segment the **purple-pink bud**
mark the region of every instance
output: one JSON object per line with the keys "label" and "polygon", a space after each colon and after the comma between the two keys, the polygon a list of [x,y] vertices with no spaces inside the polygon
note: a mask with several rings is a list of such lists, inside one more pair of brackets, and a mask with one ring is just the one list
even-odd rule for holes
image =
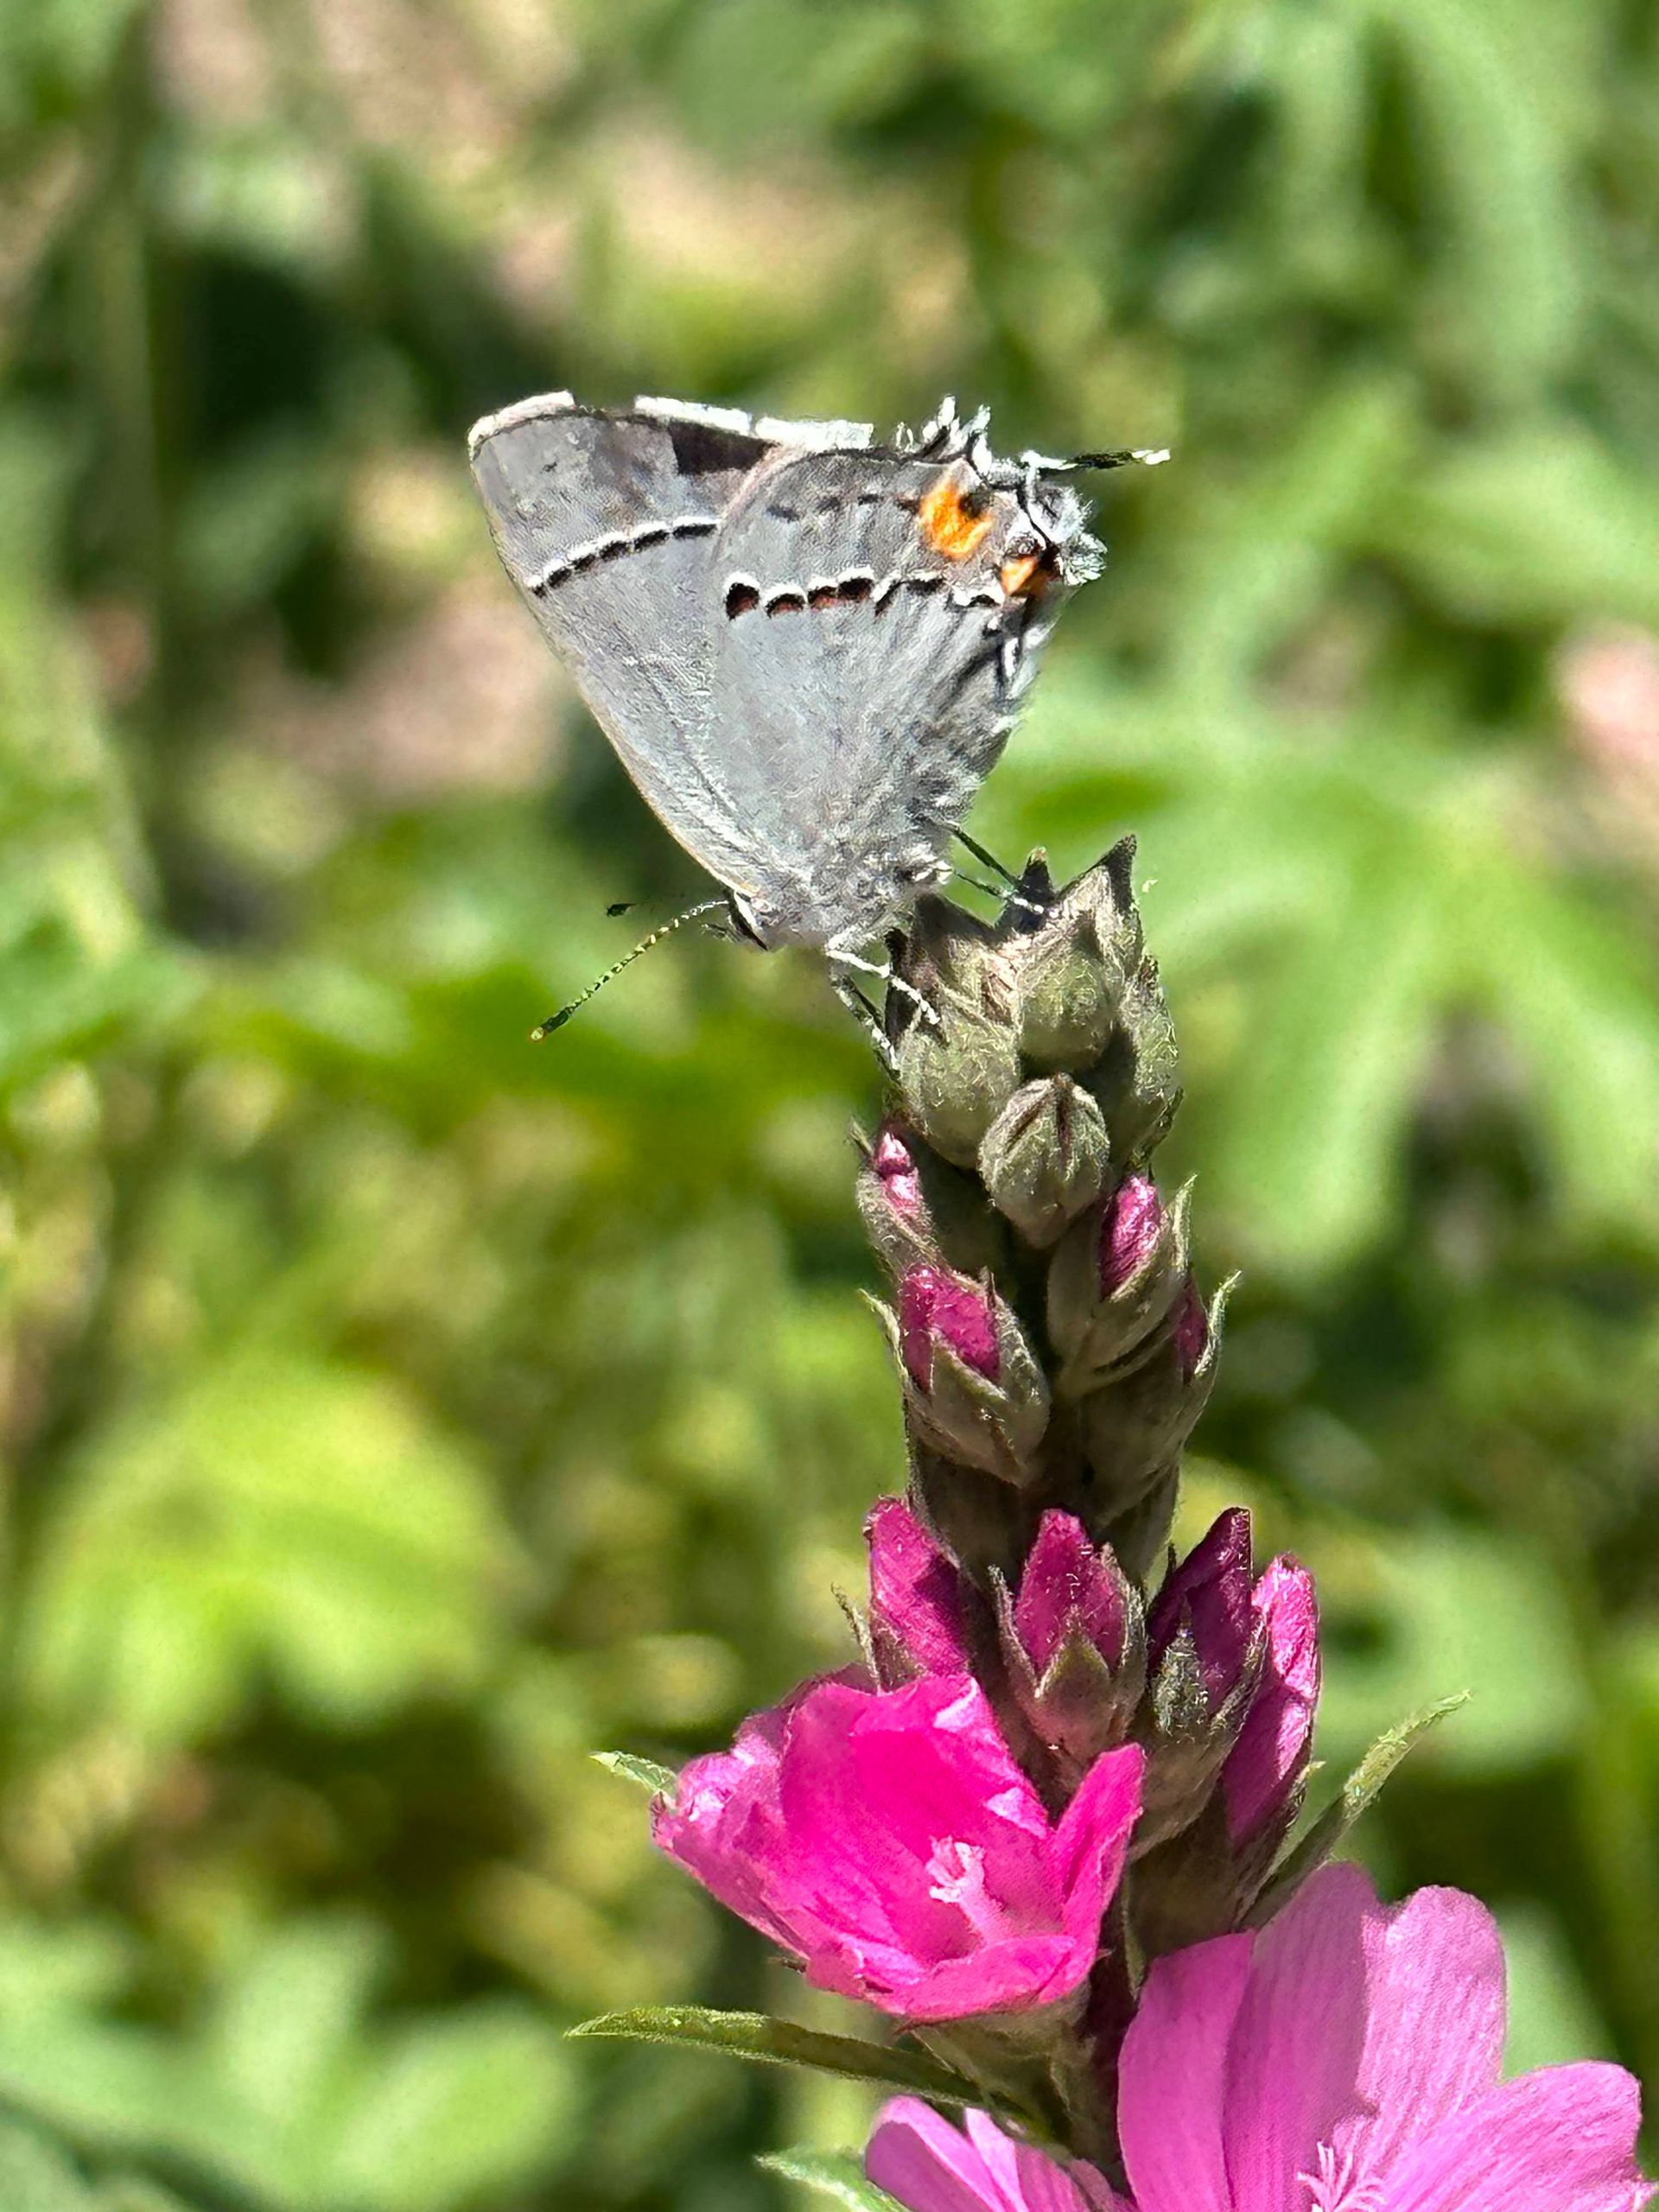
{"label": "purple-pink bud", "polygon": [[877,1502],[864,1523],[870,1567],[869,1629],[878,1673],[899,1681],[917,1675],[971,1672],[969,1630],[969,1592],[960,1569],[903,1499],[890,1497]]}
{"label": "purple-pink bud", "polygon": [[1102,1297],[1108,1296],[1128,1281],[1144,1263],[1156,1244],[1166,1213],[1155,1183],[1146,1176],[1131,1173],[1120,1184],[1103,1217],[1099,1249],[1099,1282]]}
{"label": "purple-pink bud", "polygon": [[1035,1677],[1040,1681],[1075,1624],[1110,1669],[1122,1662],[1128,1627],[1123,1580],[1109,1554],[1097,1551],[1080,1522],[1071,1514],[1052,1509],[1044,1515],[1035,1541],[1026,1561],[1014,1610],[1014,1629]]}
{"label": "purple-pink bud", "polygon": [[917,1388],[925,1391],[931,1383],[934,1343],[943,1344],[962,1363],[988,1379],[995,1379],[1000,1363],[995,1309],[989,1290],[935,1266],[920,1265],[908,1271],[899,1287],[899,1342],[905,1365]]}
{"label": "purple-pink bud", "polygon": [[1295,1559],[1282,1555],[1269,1563],[1255,1583],[1251,1606],[1262,1646],[1262,1671],[1236,1742],[1223,1769],[1221,1781],[1230,1839],[1239,1847],[1274,1827],[1293,1808],[1306,1770],[1320,1686],[1319,1613],[1313,1577]]}
{"label": "purple-pink bud", "polygon": [[1208,1341],[1209,1325],[1204,1306],[1195,1284],[1189,1278],[1173,1325],[1173,1336],[1184,1380],[1190,1381],[1203,1359]]}
{"label": "purple-pink bud", "polygon": [[1224,1510],[1199,1543],[1171,1573],[1160,1591],[1148,1622],[1149,1642],[1154,1669],[1185,1624],[1190,1630],[1193,1649],[1211,1709],[1216,1712],[1237,1687],[1249,1662],[1255,1626],[1252,1602],[1251,1516],[1243,1507]]}
{"label": "purple-pink bud", "polygon": [[923,1214],[924,1204],[919,1172],[911,1147],[893,1122],[883,1124],[869,1157],[869,1166],[894,1213],[905,1219],[913,1219]]}

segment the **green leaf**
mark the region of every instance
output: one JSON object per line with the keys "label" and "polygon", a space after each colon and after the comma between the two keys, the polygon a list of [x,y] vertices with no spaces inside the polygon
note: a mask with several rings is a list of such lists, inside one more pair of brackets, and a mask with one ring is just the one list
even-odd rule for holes
{"label": "green leaf", "polygon": [[7,2212],[90,2212],[92,2199],[67,2158],[34,2131],[11,2123],[0,2124],[0,2205]]}
{"label": "green leaf", "polygon": [[677,1790],[678,1777],[672,1770],[629,1753],[616,1751],[603,1751],[592,1754],[593,1759],[607,1771],[637,1785],[654,1796],[661,1796],[672,1800]]}
{"label": "green leaf", "polygon": [[1344,823],[1332,817],[1329,919],[1311,927],[1287,962],[1239,1068],[1236,1099],[1215,1155],[1219,1194],[1271,1258],[1289,1268],[1319,1269],[1350,1257],[1373,1242],[1393,1211],[1401,1170],[1402,1133],[1419,1090],[1437,1012],[1438,903],[1414,853],[1388,851],[1395,826],[1358,825],[1345,849],[1335,841]]}
{"label": "green leaf", "polygon": [[155,1741],[181,1741],[222,1723],[255,1680],[272,1678],[298,1711],[325,1722],[357,1726],[419,1697],[474,1684],[497,1645],[519,1566],[480,1456],[430,1420],[413,1394],[358,1368],[271,1348],[223,1358],[174,1394],[156,1394],[104,1426],[64,1491],[36,1574],[22,1634],[29,1692],[56,1713],[92,1710]]}
{"label": "green leaf", "polygon": [[1419,1739],[1430,1729],[1467,1701],[1468,1692],[1459,1692],[1410,1716],[1379,1738],[1348,1778],[1338,1795],[1274,1872],[1258,1896],[1249,1919],[1251,1925],[1262,1926],[1290,1902],[1305,1881],[1330,1859]]}
{"label": "green leaf", "polygon": [[983,2095],[971,2082],[919,2053],[815,2031],[762,2014],[720,2011],[696,2006],[637,2007],[606,2014],[569,2030],[573,2037],[614,2038],[691,2046],[761,2062],[811,2069],[957,2104],[982,2104]]}
{"label": "green leaf", "polygon": [[797,2182],[854,2212],[902,2212],[896,2200],[871,2183],[863,2173],[861,2162],[855,2153],[801,2149],[785,2151],[760,2158],[760,2165],[787,2180]]}

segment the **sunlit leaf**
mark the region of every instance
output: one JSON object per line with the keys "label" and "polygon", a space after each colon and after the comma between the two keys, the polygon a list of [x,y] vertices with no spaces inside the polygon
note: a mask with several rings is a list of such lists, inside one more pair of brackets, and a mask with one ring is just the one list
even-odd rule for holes
{"label": "sunlit leaf", "polygon": [[845,2212],[900,2212],[895,2200],[864,2177],[861,2160],[852,2153],[792,2149],[767,2156],[760,2162],[765,2168],[845,2208]]}

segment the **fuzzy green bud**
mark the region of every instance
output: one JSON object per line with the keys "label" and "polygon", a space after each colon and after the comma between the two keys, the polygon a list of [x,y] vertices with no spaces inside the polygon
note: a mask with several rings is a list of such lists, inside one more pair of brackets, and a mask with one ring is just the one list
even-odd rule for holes
{"label": "fuzzy green bud", "polygon": [[987,1014],[978,1003],[939,984],[928,998],[929,1012],[918,1011],[905,1029],[897,1046],[896,1084],[906,1117],[935,1150],[958,1166],[972,1166],[986,1134],[1020,1083],[1020,1071],[1014,1033],[1008,1024]]}
{"label": "fuzzy green bud", "polygon": [[1028,1083],[1014,1093],[986,1134],[979,1149],[978,1171],[991,1202],[1029,1243],[1044,1249],[1060,1237],[1074,1217],[1097,1200],[1109,1174],[1109,1151],[1103,1117],[1094,1098],[1063,1073]]}

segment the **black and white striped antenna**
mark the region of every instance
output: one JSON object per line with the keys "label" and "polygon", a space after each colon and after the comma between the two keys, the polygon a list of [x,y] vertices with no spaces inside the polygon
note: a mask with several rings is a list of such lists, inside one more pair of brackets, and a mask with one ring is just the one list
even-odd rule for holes
{"label": "black and white striped antenna", "polygon": [[690,921],[705,914],[727,908],[729,901],[723,897],[702,901],[683,911],[648,933],[632,950],[596,978],[573,1000],[537,1026],[531,1033],[532,1042],[541,1042],[564,1026],[579,1009],[642,955]]}

